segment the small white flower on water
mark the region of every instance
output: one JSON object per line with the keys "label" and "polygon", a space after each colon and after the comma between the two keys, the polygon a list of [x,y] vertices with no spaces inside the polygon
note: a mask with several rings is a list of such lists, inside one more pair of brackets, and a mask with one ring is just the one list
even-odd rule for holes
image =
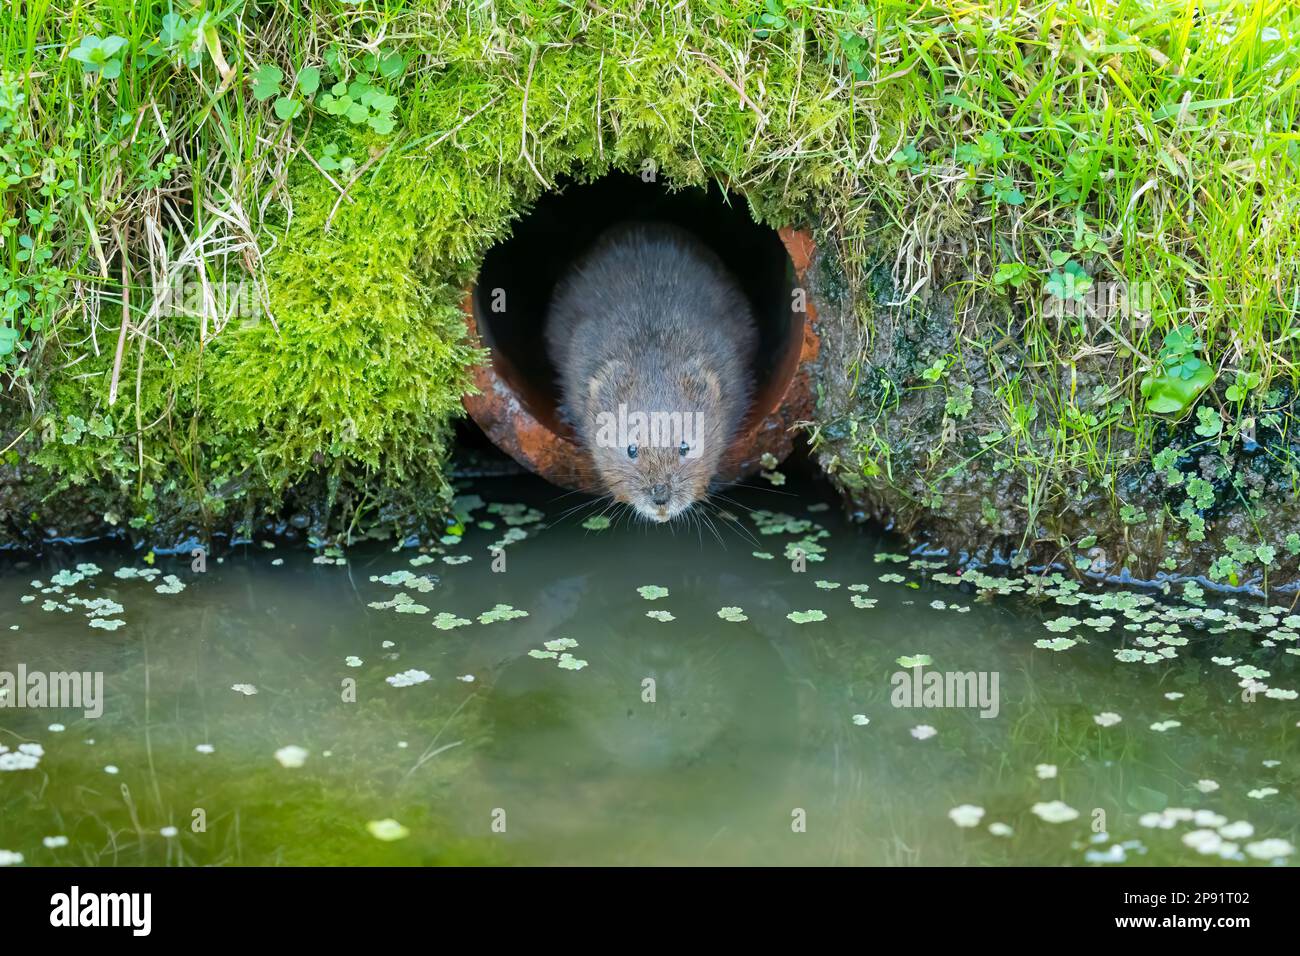
{"label": "small white flower on water", "polygon": [[1262,761],[1263,766],[1271,769],[1276,767],[1280,765],[1282,761],[1276,760],[1271,759]]}
{"label": "small white flower on water", "polygon": [[1189,823],[1196,821],[1199,826],[1211,825],[1216,827],[1225,823],[1226,819],[1209,811],[1201,811],[1195,812],[1188,808],[1171,807],[1159,812],[1149,812],[1139,817],[1139,825],[1150,828],[1171,829],[1178,823]]}
{"label": "small white flower on water", "polygon": [[1183,843],[1203,854],[1217,854],[1222,841],[1218,834],[1211,830],[1205,829],[1196,829],[1185,834],[1182,838]]}
{"label": "small white flower on water", "polygon": [[1109,727],[1118,724],[1122,719],[1121,715],[1111,712],[1103,712],[1093,717],[1095,723],[1102,727]]}
{"label": "small white flower on water", "polygon": [[400,749],[405,749],[409,746],[408,742],[403,740],[404,741],[398,741],[397,746]]}
{"label": "small white flower on water", "polygon": [[1254,835],[1254,829],[1253,825],[1246,821],[1237,821],[1219,828],[1219,835],[1226,839],[1238,840],[1248,838]]}
{"label": "small white flower on water", "polygon": [[174,826],[167,826],[160,829],[160,835],[166,838],[173,838],[177,836],[178,832],[177,828]]}
{"label": "small white flower on water", "polygon": [[366,824],[367,829],[375,838],[385,842],[390,842],[402,839],[409,835],[409,830],[394,819],[387,818],[382,820],[370,821]]}
{"label": "small white flower on water", "polygon": [[1046,822],[1053,823],[1060,823],[1075,820],[1079,815],[1078,811],[1058,800],[1036,803],[1030,808],[1034,814]]}
{"label": "small white flower on water", "polygon": [[386,682],[395,687],[406,687],[425,682],[431,679],[430,675],[426,672],[416,669],[411,669],[386,678]]}
{"label": "small white flower on water", "polygon": [[988,832],[992,835],[1000,837],[1008,837],[1012,836],[1014,832],[1011,826],[1003,822],[994,822],[989,824],[988,828]]}
{"label": "small white flower on water", "polygon": [[1195,785],[1196,789],[1202,793],[1211,793],[1217,791],[1220,787],[1219,783],[1211,779],[1199,779]]}
{"label": "small white flower on water", "polygon": [[1044,780],[1057,778],[1057,766],[1049,764],[1038,764],[1035,769],[1037,777]]}
{"label": "small white flower on water", "polygon": [[308,751],[298,745],[289,745],[277,750],[274,755],[276,760],[285,768],[299,768],[303,766],[308,756]]}
{"label": "small white flower on water", "polygon": [[1186,695],[1180,692],[1168,692],[1164,695],[1167,700],[1177,700],[1182,698]]}
{"label": "small white flower on water", "polygon": [[870,722],[869,718],[863,714],[856,714],[852,716],[852,720],[855,725],[862,726],[867,726]]}
{"label": "small white flower on water", "polygon": [[470,674],[464,674],[466,675],[461,675],[456,678],[458,680],[466,683],[470,683],[475,681],[474,675]]}
{"label": "small white flower on water", "polygon": [[116,775],[119,773],[119,769],[117,766],[109,764],[104,767],[104,772],[110,775]]}
{"label": "small white flower on water", "polygon": [[231,690],[249,696],[255,695],[259,692],[254,685],[246,683],[239,683],[231,686]]}
{"label": "small white flower on water", "polygon": [[62,732],[66,729],[64,725],[60,723],[54,723],[49,725],[48,731],[57,733]]}
{"label": "small white flower on water", "polygon": [[363,665],[363,660],[355,655],[350,655],[345,658],[346,666],[355,668]]}
{"label": "small white flower on water", "polygon": [[385,649],[394,647],[395,643],[390,640],[386,640],[382,642],[381,647]]}
{"label": "small white flower on water", "polygon": [[210,754],[214,752],[215,748],[210,744],[202,744],[196,745],[195,749],[198,753],[205,754]]}
{"label": "small white flower on water", "polygon": [[1119,844],[1113,844],[1106,851],[1090,850],[1085,853],[1085,861],[1091,863],[1121,863],[1126,861],[1126,852],[1123,846]]}
{"label": "small white flower on water", "polygon": [[948,813],[949,818],[959,827],[968,828],[977,826],[986,812],[982,807],[964,804],[951,809]]}
{"label": "small white flower on water", "polygon": [[1288,856],[1294,853],[1294,848],[1288,841],[1280,839],[1268,839],[1245,845],[1245,850],[1247,854],[1254,858],[1262,860],[1272,860]]}
{"label": "small white flower on water", "polygon": [[19,751],[10,753],[6,747],[0,745],[0,771],[13,771],[33,769],[40,763],[40,757],[23,751],[21,747]]}
{"label": "small white flower on water", "polygon": [[1249,790],[1247,796],[1256,799],[1263,799],[1269,796],[1275,795],[1279,792],[1276,788],[1268,787]]}
{"label": "small white flower on water", "polygon": [[24,858],[22,854],[14,851],[0,849],[0,867],[22,864]]}
{"label": "small white flower on water", "polygon": [[47,836],[43,838],[42,842],[45,847],[51,849],[57,849],[68,845],[69,841],[68,837],[61,835],[55,836]]}
{"label": "small white flower on water", "polygon": [[1181,726],[1181,722],[1174,720],[1167,720],[1154,723],[1150,725],[1150,729],[1162,733]]}
{"label": "small white flower on water", "polygon": [[929,739],[937,734],[937,730],[931,726],[927,725],[919,725],[912,728],[910,732],[913,737],[919,740]]}

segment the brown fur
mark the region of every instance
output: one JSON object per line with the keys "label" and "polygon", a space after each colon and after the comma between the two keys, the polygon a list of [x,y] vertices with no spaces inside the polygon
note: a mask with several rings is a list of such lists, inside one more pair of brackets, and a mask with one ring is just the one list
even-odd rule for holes
{"label": "brown fur", "polygon": [[[745,294],[715,254],[686,231],[663,224],[620,225],[602,235],[559,282],[549,308],[546,332],[548,354],[558,373],[565,413],[591,457],[602,485],[615,497],[653,521],[669,521],[706,495],[723,456],[746,413],[752,393],[749,366],[758,336]],[[617,417],[621,405],[629,413],[679,415],[691,424],[686,457],[677,443],[641,441],[632,459],[625,444],[610,441],[609,416]]]}

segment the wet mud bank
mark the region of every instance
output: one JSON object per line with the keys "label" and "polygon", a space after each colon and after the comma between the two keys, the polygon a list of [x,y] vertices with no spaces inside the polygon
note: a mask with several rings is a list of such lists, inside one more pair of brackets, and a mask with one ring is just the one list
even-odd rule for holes
{"label": "wet mud bank", "polygon": [[[1282,389],[1243,427],[1227,427],[1230,385],[1218,384],[1201,399],[1202,406],[1225,411],[1167,419],[1156,428],[1153,447],[1140,446],[1130,425],[1136,410],[1119,394],[1114,356],[1081,346],[1068,359],[1035,357],[1024,345],[1029,308],[959,291],[972,275],[938,275],[947,283],[909,299],[891,280],[890,263],[882,260],[855,292],[848,287],[829,246],[822,245],[809,271],[810,292],[822,319],[816,410],[806,432],[816,460],[859,520],[873,521],[901,535],[913,546],[977,564],[1053,565],[1098,579],[1152,581],[1195,577],[1224,588],[1295,589],[1300,581],[1300,511],[1294,462],[1300,459],[1300,444],[1286,426],[1298,409],[1294,390]],[[1109,423],[1105,447],[1087,446],[1071,432],[1076,421],[1092,428]]]}

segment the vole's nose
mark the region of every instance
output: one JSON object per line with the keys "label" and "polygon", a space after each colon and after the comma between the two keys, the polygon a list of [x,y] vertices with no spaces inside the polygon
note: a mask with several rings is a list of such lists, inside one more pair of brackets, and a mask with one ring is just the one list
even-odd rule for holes
{"label": "vole's nose", "polygon": [[660,506],[667,505],[669,501],[669,492],[666,485],[660,484],[651,487],[650,492],[651,498],[654,504]]}

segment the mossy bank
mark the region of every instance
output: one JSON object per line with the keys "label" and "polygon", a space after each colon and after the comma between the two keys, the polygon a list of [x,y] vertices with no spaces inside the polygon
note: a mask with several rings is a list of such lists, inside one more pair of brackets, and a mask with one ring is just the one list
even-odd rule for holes
{"label": "mossy bank", "polygon": [[810,227],[817,242],[823,352],[818,413],[806,429],[819,461],[857,507],[920,540],[981,556],[1060,561],[1094,572],[1206,574],[1227,584],[1287,582],[1298,570],[1294,392],[1298,319],[1300,19],[1285,2],[962,3],[644,2],[449,5],[431,2],[187,5],[84,2],[15,5],[0,14],[0,162],[4,163],[0,431],[4,535],[10,542],[118,528],[152,542],[217,531],[252,533],[296,513],[322,538],[431,530],[450,498],[445,473],[452,424],[480,353],[465,337],[457,303],[484,253],[543,192],[618,170],[654,177],[668,189],[716,184],[745,197],[759,221]]}

